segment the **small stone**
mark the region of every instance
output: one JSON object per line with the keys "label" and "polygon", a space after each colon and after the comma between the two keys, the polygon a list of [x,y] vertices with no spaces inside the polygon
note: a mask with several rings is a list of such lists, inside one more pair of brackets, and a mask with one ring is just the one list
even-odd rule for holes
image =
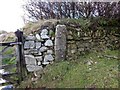
{"label": "small stone", "polygon": [[25,60],[26,64],[31,65],[36,65],[36,60],[34,56],[32,55],[25,55]]}
{"label": "small stone", "polygon": [[35,36],[31,35],[30,35],[26,37],[26,40],[35,40]]}
{"label": "small stone", "polygon": [[30,44],[30,48],[34,48],[35,46],[35,45],[34,41],[29,41]]}
{"label": "small stone", "polygon": [[91,62],[89,61],[88,60],[87,65],[91,65]]}
{"label": "small stone", "polygon": [[24,44],[24,49],[34,48],[35,44],[34,41],[26,41]]}
{"label": "small stone", "polygon": [[24,50],[24,54],[29,54],[30,52],[30,50]]}
{"label": "small stone", "polygon": [[84,48],[79,48],[78,50],[80,51],[84,51]]}
{"label": "small stone", "polygon": [[83,40],[92,39],[89,37],[83,37]]}
{"label": "small stone", "polygon": [[94,63],[97,64],[97,62]]}
{"label": "small stone", "polygon": [[38,55],[42,55],[41,51],[40,53],[39,51]]}
{"label": "small stone", "polygon": [[47,54],[53,54],[53,51],[51,50],[47,50]]}
{"label": "small stone", "polygon": [[41,38],[39,34],[36,34],[36,38],[39,40],[41,40]]}
{"label": "small stone", "polygon": [[76,50],[71,50],[72,55],[74,53],[75,53]]}
{"label": "small stone", "polygon": [[88,65],[92,65],[93,63],[93,61],[91,60],[87,62]]}
{"label": "small stone", "polygon": [[52,55],[50,54],[46,55],[45,54],[44,61],[53,61],[54,59]]}
{"label": "small stone", "polygon": [[43,52],[47,50],[48,48],[44,46],[40,48],[40,52]]}
{"label": "small stone", "polygon": [[29,52],[32,54],[38,54],[38,50],[36,49],[31,49]]}
{"label": "small stone", "polygon": [[90,67],[89,70],[92,70]]}
{"label": "small stone", "polygon": [[45,62],[45,61],[41,64],[45,65],[49,64],[49,62]]}
{"label": "small stone", "polygon": [[53,40],[54,40],[54,37],[50,38]]}
{"label": "small stone", "polygon": [[42,61],[42,56],[39,56],[34,58],[38,61]]}
{"label": "small stone", "polygon": [[45,42],[45,46],[53,46],[53,44],[52,40],[48,40]]}
{"label": "small stone", "polygon": [[38,62],[38,65],[41,65],[41,62]]}
{"label": "small stone", "polygon": [[44,39],[49,39],[49,36],[45,35],[41,35],[41,38]]}
{"label": "small stone", "polygon": [[24,44],[24,49],[29,49],[30,48],[29,45],[29,41],[26,41]]}
{"label": "small stone", "polygon": [[41,32],[41,35],[47,35],[48,34],[48,30],[47,29],[43,29]]}
{"label": "small stone", "polygon": [[32,72],[42,70],[44,68],[42,66],[34,65],[27,65],[26,67],[29,72]]}
{"label": "small stone", "polygon": [[41,47],[41,42],[36,42],[36,47],[37,49]]}

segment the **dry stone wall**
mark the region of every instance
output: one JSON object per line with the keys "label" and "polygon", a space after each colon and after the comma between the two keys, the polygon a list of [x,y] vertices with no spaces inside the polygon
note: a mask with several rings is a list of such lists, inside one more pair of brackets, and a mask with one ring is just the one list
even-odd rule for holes
{"label": "dry stone wall", "polygon": [[48,64],[53,62],[54,58],[54,38],[51,33],[55,33],[53,31],[48,28],[42,28],[44,29],[40,30],[35,34],[31,34],[27,36],[25,36],[24,48],[24,52],[25,56],[26,67],[29,72],[37,71],[43,69],[43,65],[44,66]]}
{"label": "dry stone wall", "polygon": [[98,29],[96,32],[92,30],[85,30],[80,27],[82,26],[77,26],[74,24],[69,25],[71,24],[67,25],[67,54],[66,56],[68,60],[74,60],[79,58],[79,56],[86,54],[87,54],[92,51],[97,51],[95,52],[102,51],[103,51],[108,48],[111,49],[118,49],[120,46],[119,47],[120,40],[118,36],[117,38],[117,32],[115,32],[115,29],[113,33],[112,31],[112,29],[110,33],[108,33],[106,29],[102,28],[104,29],[100,30]]}
{"label": "dry stone wall", "polygon": [[30,72],[37,71],[43,69],[44,66],[51,63],[55,60],[57,61],[68,59],[68,60],[73,59],[71,60],[79,58],[79,56],[90,52],[93,50],[102,50],[102,51],[106,49],[107,48],[118,48],[119,46],[119,38],[115,36],[116,34],[115,32],[107,33],[104,29],[102,30],[98,30],[95,32],[91,31],[93,30],[88,30],[88,31],[83,29],[79,26],[74,24],[70,24],[66,25],[56,25],[56,29],[55,27],[52,29],[47,27],[40,29],[37,33],[33,34],[31,34],[25,37],[24,50],[26,66],[28,71]]}

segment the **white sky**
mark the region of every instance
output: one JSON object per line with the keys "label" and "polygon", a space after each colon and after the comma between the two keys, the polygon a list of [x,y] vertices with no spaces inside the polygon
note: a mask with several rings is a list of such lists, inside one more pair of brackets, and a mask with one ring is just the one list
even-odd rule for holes
{"label": "white sky", "polygon": [[22,17],[24,13],[23,10],[22,6],[24,2],[24,0],[0,0],[0,30],[4,30],[8,32],[14,31],[12,32],[17,31],[15,30],[21,28],[25,25],[24,24]]}

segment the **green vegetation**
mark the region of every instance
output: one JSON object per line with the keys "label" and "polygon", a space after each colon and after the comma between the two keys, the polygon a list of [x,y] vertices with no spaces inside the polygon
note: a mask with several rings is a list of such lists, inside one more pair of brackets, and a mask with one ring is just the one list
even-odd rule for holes
{"label": "green vegetation", "polygon": [[[63,61],[54,63],[52,65],[48,65],[45,69],[45,71],[41,79],[39,79],[35,82],[32,82],[30,77],[27,82],[26,80],[21,83],[20,87],[24,88],[27,87],[37,88],[40,87],[61,88],[118,88],[118,59],[113,57],[117,57],[118,55],[118,50],[106,50],[103,52],[92,52],[86,55],[78,57],[80,58],[76,60],[67,61]],[[103,55],[114,56],[112,57],[106,57]]]}
{"label": "green vegetation", "polygon": [[[65,60],[58,62],[54,62],[53,64],[49,65],[45,68],[43,75],[42,73],[42,78],[40,78],[36,81],[32,81],[33,76],[32,75],[28,75],[27,79],[26,79],[17,87],[24,88],[28,87],[35,88],[43,87],[58,88],[95,88],[118,88],[118,79],[120,78],[118,74],[119,72],[118,68],[119,66],[118,57],[119,49],[118,51],[119,44],[114,42],[110,42],[110,44],[113,43],[113,46],[107,48],[110,48],[103,51],[101,51],[96,49],[96,51],[89,52],[83,55],[79,55],[81,56],[75,54],[76,58],[77,56],[78,58],[70,60]],[[67,25],[68,23],[67,30],[70,30],[76,33],[75,36],[72,32],[72,34],[75,39],[80,37],[76,36],[77,32],[78,31],[75,31],[74,25],[78,26],[82,31],[87,32],[87,30],[93,30],[93,34],[95,29],[102,33],[102,31],[104,31],[103,34],[101,34],[101,38],[102,37],[106,34],[104,32],[105,32],[110,33],[111,31],[116,34],[115,35],[119,36],[119,28],[117,27],[119,24],[115,19],[114,22],[103,19],[92,19],[94,20],[88,19],[65,19],[61,21],[58,23]],[[42,22],[41,20],[38,22],[30,23],[26,25],[23,29],[24,33],[27,35],[31,33],[34,33],[42,27],[45,23],[44,19]],[[4,64],[15,64],[15,57],[14,57],[10,59],[3,59],[2,62]],[[11,54],[15,51],[13,50],[15,49],[11,48],[2,54]],[[57,23],[57,20],[47,20],[49,21]],[[8,38],[8,41],[10,41],[14,38],[10,37],[12,38]],[[110,40],[115,37],[110,34],[111,36]],[[50,32],[52,36],[53,34],[54,36],[54,32]],[[69,27],[69,25],[73,25],[73,27]],[[0,52],[2,48],[0,46]],[[49,23],[48,26],[50,26]],[[83,35],[82,33],[81,37]],[[98,45],[97,48],[99,48]],[[16,69],[12,70],[15,71],[15,70]],[[114,26],[116,27],[111,27]]]}
{"label": "green vegetation", "polygon": [[[15,57],[11,57],[13,58],[4,58],[3,57],[2,62],[3,66],[5,64],[15,64],[16,63],[15,59],[17,58]],[[5,56],[10,55],[14,53],[15,53],[14,48],[15,47],[10,47],[9,49],[2,53],[4,57],[5,54]],[[2,47],[1,50],[3,49]]]}

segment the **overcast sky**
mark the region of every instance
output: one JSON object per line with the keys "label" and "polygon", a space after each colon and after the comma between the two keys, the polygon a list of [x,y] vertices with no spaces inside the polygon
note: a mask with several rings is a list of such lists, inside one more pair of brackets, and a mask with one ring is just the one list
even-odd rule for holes
{"label": "overcast sky", "polygon": [[23,1],[25,0],[0,0],[0,30],[4,30],[9,32],[13,31],[17,31],[15,30],[21,28],[24,26],[24,21],[23,23],[22,17],[24,13],[22,7],[22,6],[24,2]]}

